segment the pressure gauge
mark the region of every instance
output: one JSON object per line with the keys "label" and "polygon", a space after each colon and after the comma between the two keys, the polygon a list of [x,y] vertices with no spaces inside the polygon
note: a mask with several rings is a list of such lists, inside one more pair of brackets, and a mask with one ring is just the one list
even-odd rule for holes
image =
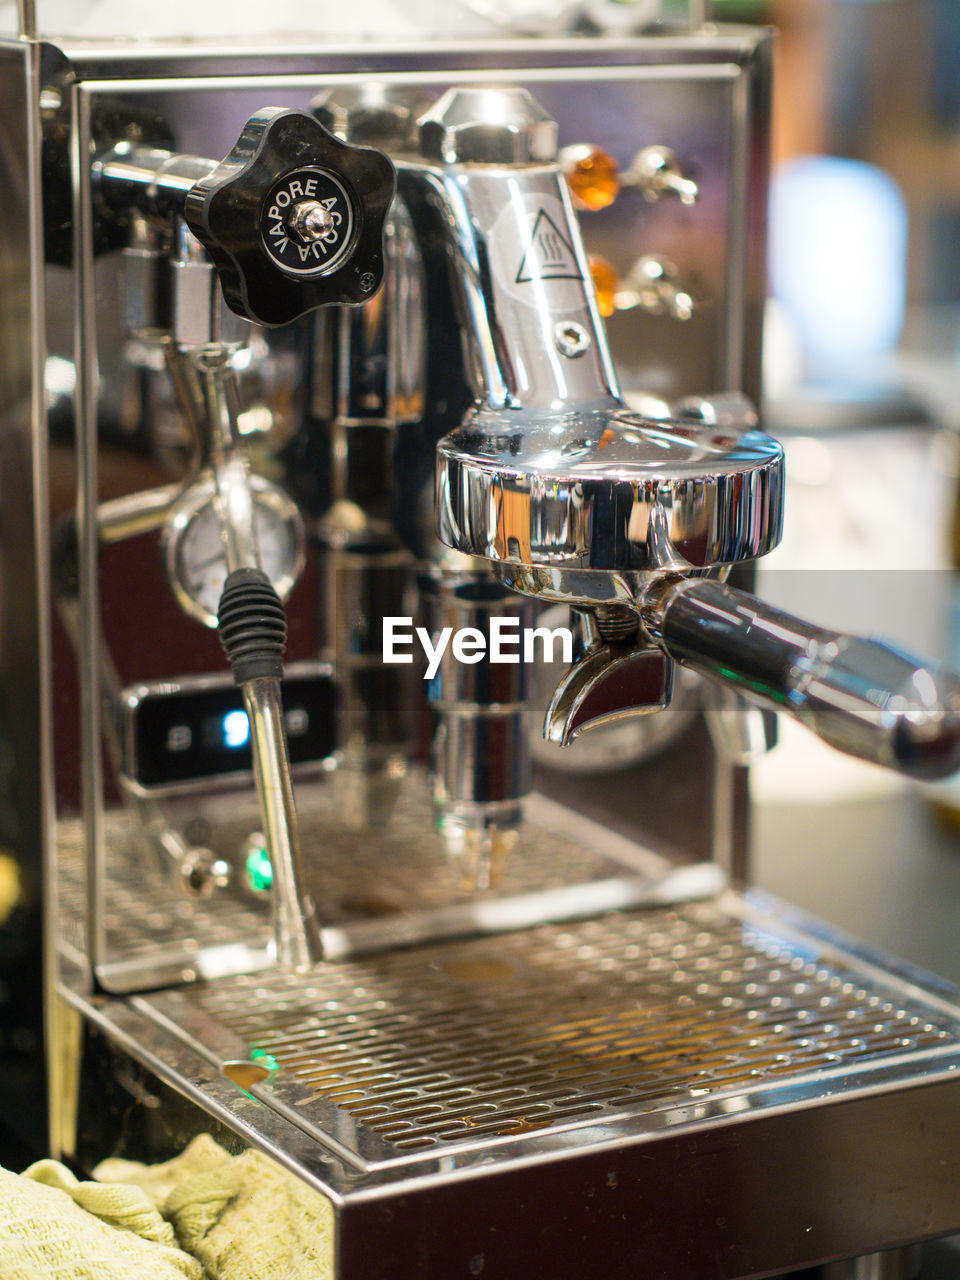
{"label": "pressure gauge", "polygon": [[[163,549],[166,570],[175,596],[186,613],[211,628],[216,628],[220,598],[227,575],[227,565],[220,517],[215,504],[216,485],[212,477],[205,477],[190,486],[176,504],[164,530]],[[262,567],[282,600],[287,597],[302,571],[305,557],[305,534],[302,519],[295,503],[283,492],[263,477],[251,475],[249,480],[254,506],[254,522]]]}

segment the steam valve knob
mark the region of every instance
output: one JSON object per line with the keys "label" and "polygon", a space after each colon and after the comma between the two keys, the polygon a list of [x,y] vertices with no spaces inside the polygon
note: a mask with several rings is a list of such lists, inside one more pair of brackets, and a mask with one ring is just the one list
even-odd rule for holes
{"label": "steam valve knob", "polygon": [[261,325],[280,326],[321,305],[365,303],[376,290],[384,277],[383,224],[396,187],[392,163],[379,151],[343,143],[309,114],[282,108],[264,108],[248,121],[230,155],[188,191],[184,212],[188,225],[216,263],[227,303],[235,312]]}

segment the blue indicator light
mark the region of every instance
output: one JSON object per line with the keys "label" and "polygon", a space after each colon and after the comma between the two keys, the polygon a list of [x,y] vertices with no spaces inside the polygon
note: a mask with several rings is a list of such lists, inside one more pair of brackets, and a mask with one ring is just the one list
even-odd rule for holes
{"label": "blue indicator light", "polygon": [[223,742],[226,747],[235,749],[240,748],[248,744],[250,737],[249,721],[246,712],[239,710],[229,712],[223,716],[222,721]]}

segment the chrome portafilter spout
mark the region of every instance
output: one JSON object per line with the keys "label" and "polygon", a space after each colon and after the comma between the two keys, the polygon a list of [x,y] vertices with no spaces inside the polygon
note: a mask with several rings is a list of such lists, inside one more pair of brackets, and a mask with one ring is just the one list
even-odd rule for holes
{"label": "chrome portafilter spout", "polygon": [[439,162],[433,180],[455,232],[455,256],[478,404],[437,446],[438,533],[443,544],[488,561],[502,582],[527,596],[568,603],[585,618],[580,660],[563,676],[546,717],[545,736],[562,744],[593,725],[658,709],[669,700],[672,662],[679,661],[762,706],[792,715],[835,747],[919,778],[942,777],[960,768],[960,679],[880,641],[843,636],[798,620],[722,583],[730,565],[762,556],[778,544],[782,527],[783,453],[780,444],[748,424],[704,415],[698,420],[651,420],[625,408],[617,388],[576,222],[558,170],[545,154],[546,125],[541,110],[526,95],[487,100],[490,89],[447,93],[421,125],[424,150]]}

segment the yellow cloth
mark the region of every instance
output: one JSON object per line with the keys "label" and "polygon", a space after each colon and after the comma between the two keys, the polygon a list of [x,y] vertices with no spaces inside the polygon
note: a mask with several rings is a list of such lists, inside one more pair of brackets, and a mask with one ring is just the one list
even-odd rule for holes
{"label": "yellow cloth", "polygon": [[32,1166],[20,1178],[0,1169],[0,1280],[185,1280],[332,1280],[334,1223],[332,1203],[266,1156],[252,1149],[233,1158],[206,1135],[199,1136],[175,1159],[153,1166],[115,1159],[104,1160],[95,1171],[98,1182],[80,1182],[65,1167],[50,1159]]}
{"label": "yellow cloth", "polygon": [[256,1149],[232,1157],[206,1135],[200,1135],[176,1158],[161,1165],[148,1166],[120,1160],[104,1160],[94,1172],[102,1182],[132,1184],[142,1189],[152,1198],[175,1229],[180,1246],[201,1261],[210,1280],[332,1280],[334,1219],[331,1202]]}
{"label": "yellow cloth", "polygon": [[79,1182],[66,1168],[53,1161],[42,1161],[19,1176],[0,1169],[0,1277],[4,1280],[172,1280],[205,1280],[202,1265],[176,1246],[174,1231],[139,1187]]}

